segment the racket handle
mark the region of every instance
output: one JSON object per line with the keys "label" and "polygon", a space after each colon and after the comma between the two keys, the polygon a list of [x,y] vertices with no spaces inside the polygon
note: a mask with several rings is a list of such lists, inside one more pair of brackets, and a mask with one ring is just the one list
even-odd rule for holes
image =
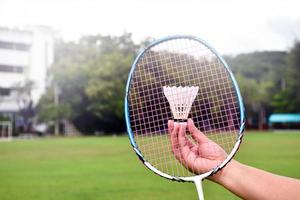
{"label": "racket handle", "polygon": [[202,178],[200,177],[195,177],[194,182],[196,186],[197,191],[199,200],[204,200],[203,188],[202,187]]}

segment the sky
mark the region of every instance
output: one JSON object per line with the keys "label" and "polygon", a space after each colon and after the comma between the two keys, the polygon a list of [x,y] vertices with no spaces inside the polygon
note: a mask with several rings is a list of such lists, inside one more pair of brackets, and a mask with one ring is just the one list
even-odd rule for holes
{"label": "sky", "polygon": [[175,0],[25,0],[0,0],[0,26],[8,27],[12,28],[16,27],[20,28],[33,25],[42,25],[52,27],[57,33],[57,37],[61,37],[67,41],[76,41],[83,35],[91,35],[95,34],[110,35],[120,35],[125,32],[129,32],[133,34],[133,39],[138,42],[147,37],[159,38],[170,35],[186,34],[196,36],[203,39],[216,49],[223,54],[235,54],[255,51],[272,50],[287,50],[292,47],[295,40],[300,39],[300,0],[294,0]]}

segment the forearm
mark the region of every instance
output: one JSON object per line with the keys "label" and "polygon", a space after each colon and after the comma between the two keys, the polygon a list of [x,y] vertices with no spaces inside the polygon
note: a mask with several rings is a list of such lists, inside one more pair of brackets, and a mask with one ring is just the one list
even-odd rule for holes
{"label": "forearm", "polygon": [[249,199],[253,200],[257,199],[262,200],[269,200],[300,199],[300,181],[296,179],[289,178],[272,174],[268,172],[244,165],[236,161],[232,160],[227,166],[218,173],[210,178],[213,181],[220,184],[238,196],[244,199]]}

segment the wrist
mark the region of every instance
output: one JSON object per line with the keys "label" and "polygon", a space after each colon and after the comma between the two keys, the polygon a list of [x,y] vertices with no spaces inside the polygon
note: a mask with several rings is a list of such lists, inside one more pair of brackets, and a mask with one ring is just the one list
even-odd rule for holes
{"label": "wrist", "polygon": [[230,162],[225,165],[226,166],[208,178],[212,181],[221,185],[224,185],[230,181],[231,172],[235,171],[234,170],[234,168],[236,168],[239,163],[237,161],[233,160],[230,161]]}

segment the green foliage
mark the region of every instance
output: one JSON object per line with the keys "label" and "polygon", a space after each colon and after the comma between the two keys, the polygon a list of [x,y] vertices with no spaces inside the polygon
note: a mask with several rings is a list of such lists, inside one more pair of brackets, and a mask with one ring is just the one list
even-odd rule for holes
{"label": "green foliage", "polygon": [[280,74],[284,77],[284,78],[286,82],[284,86],[281,91],[274,95],[273,99],[272,104],[275,109],[276,112],[288,112],[299,113],[300,111],[300,85],[299,81],[300,73],[300,42],[296,43],[287,57],[287,66],[284,72]]}
{"label": "green foliage", "polygon": [[112,118],[118,121],[121,124],[124,116],[123,109],[123,103],[125,92],[125,86],[129,71],[136,52],[138,48],[133,42],[130,34],[126,34],[118,38],[104,37],[93,37],[89,42],[98,41],[95,43],[100,43],[99,49],[102,54],[89,66],[88,75],[89,79],[85,88],[85,92],[90,101],[88,106],[88,110],[101,118]]}
{"label": "green foliage", "polygon": [[86,86],[85,91],[88,97],[92,101],[88,108],[93,113],[100,117],[106,117],[113,116],[122,121],[124,115],[123,110],[123,103],[125,92],[125,87],[127,78],[131,63],[133,59],[133,55],[125,55],[121,52],[114,52],[114,53],[103,56],[100,61],[101,65],[97,68],[90,70],[90,78]]}
{"label": "green foliage", "polygon": [[[54,99],[53,90],[49,89],[46,95],[41,99],[39,107],[40,118],[45,121],[62,119],[61,117],[67,118],[75,120],[85,115],[92,116],[97,116],[99,126],[103,122],[109,122],[115,124],[120,124],[123,126],[124,115],[123,110],[123,103],[125,91],[125,86],[128,74],[133,60],[136,53],[139,48],[131,39],[131,34],[125,33],[119,37],[103,36],[99,35],[83,37],[78,43],[66,43],[62,41],[58,41],[56,45],[56,60],[49,72],[51,88],[57,87],[60,91],[59,98],[59,106],[54,105]],[[94,130],[101,129],[105,129],[106,127],[94,127]]]}
{"label": "green foliage", "polygon": [[[245,103],[248,119],[257,119],[261,128],[266,122],[266,117],[268,113],[277,112],[297,112],[296,108],[286,109],[286,107],[291,105],[291,101],[284,95],[289,92],[285,90],[285,85],[290,76],[291,75],[286,75],[288,69],[291,64],[287,62],[287,58],[293,52],[255,52],[253,53],[236,55],[236,57],[226,57],[229,64],[236,76]],[[295,92],[295,90],[291,90],[289,91]]]}
{"label": "green foliage", "polygon": [[42,97],[37,108],[39,119],[40,121],[49,122],[53,122],[59,119],[69,118],[71,115],[71,109],[69,104],[63,103],[58,104],[60,105],[55,105],[54,100],[54,95],[53,88],[49,88],[46,94],[47,95],[42,96]]}
{"label": "green foliage", "polygon": [[10,117],[4,116],[0,114],[0,122],[3,121],[10,121],[12,119],[8,118]]}
{"label": "green foliage", "polygon": [[242,89],[242,93],[248,93],[245,101],[251,101],[251,104],[257,104],[253,107],[259,107],[259,105],[264,105],[268,104],[274,93],[280,90],[280,81],[282,80],[281,73],[286,66],[285,60],[286,60],[286,52],[253,52],[255,53],[243,54],[239,55],[235,57],[229,57],[228,60],[230,66],[235,74],[238,74],[240,81],[246,81],[243,83],[238,83],[247,87],[254,87],[250,95],[249,91],[243,90]]}

